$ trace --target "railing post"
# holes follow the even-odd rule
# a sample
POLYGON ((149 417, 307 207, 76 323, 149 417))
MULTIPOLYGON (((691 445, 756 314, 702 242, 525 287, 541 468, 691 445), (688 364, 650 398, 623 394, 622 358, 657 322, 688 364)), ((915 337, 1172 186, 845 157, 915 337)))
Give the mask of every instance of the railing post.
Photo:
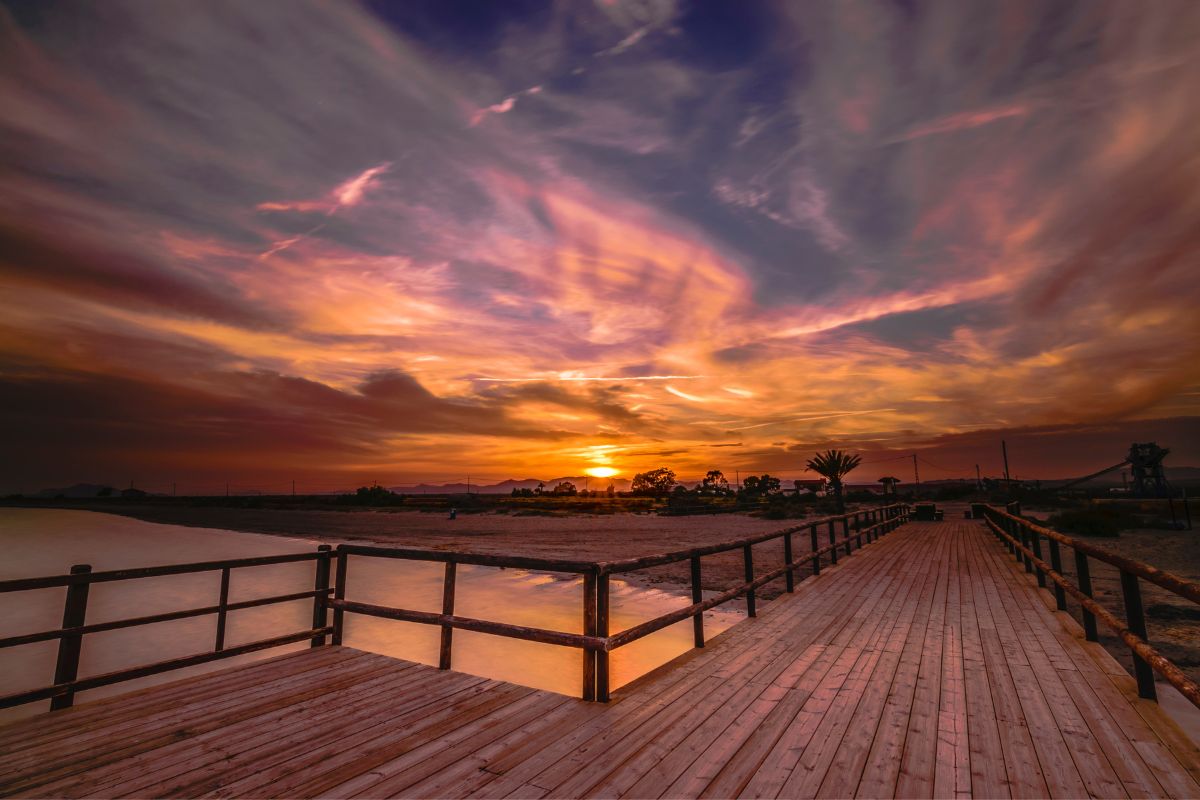
POLYGON ((817 552, 819 548, 817 525, 815 523, 810 526, 812 561, 812 575, 820 575, 820 557, 817 552))
MULTIPOLYGON (((1086 554, 1076 550, 1075 555, 1076 575, 1079 588, 1087 597, 1092 598, 1092 589, 1089 562, 1086 554)), ((1082 614, 1086 641, 1098 642, 1097 621, 1095 615, 1089 610, 1083 607, 1082 614)))
MULTIPOLYGON (((1037 530, 1029 527, 1029 535, 1031 540, 1033 552, 1037 560, 1042 560, 1042 555, 1040 541, 1040 535, 1037 530)), ((1035 564, 1035 568, 1038 586, 1042 588, 1046 588, 1046 577, 1042 568, 1035 564)))
MULTIPOLYGON (((1126 613, 1126 621, 1130 631, 1143 640, 1148 640, 1138 578, 1135 574, 1121 570, 1121 581, 1126 613)), ((1157 700, 1153 671, 1149 663, 1136 653, 1132 652, 1139 697, 1153 700, 1157 700)))
MULTIPOLYGON (((597 600, 597 636, 604 637, 609 636, 609 577, 606 573, 598 577, 597 600)), ((609 702, 610 698, 609 683, 609 653, 605 650, 598 650, 596 654, 597 670, 596 668, 597 700, 601 702, 609 702)))
MULTIPOLYGON (((339 549, 337 553, 337 564, 335 582, 335 591, 334 596, 336 600, 344 600, 346 592, 347 570, 347 553, 339 549)), ((331 644, 336 646, 342 644, 344 627, 344 610, 336 607, 333 614, 333 629, 331 639, 331 644)))
MULTIPOLYGON (((82 634, 69 634, 60 637, 54 680, 55 685, 71 682, 77 678, 82 642, 82 634)), ((90 586, 89 582, 68 583, 64 610, 62 628, 82 627, 85 623, 87 603, 90 586)), ((73 705, 74 691, 69 691, 51 699, 51 710, 59 710, 73 705)), ((91 565, 73 565, 70 571, 72 575, 83 575, 91 573, 91 565)))
MULTIPOLYGON (((751 545, 745 545, 743 549, 744 554, 745 576, 746 583, 751 583, 754 579, 754 573, 752 547, 751 545)), ((746 595, 747 611, 748 617, 756 617, 755 595, 755 591, 752 587, 747 589, 746 595)))
MULTIPOLYGON (((449 616, 454 614, 456 578, 456 563, 452 560, 446 562, 444 574, 442 614, 449 616)), ((452 655, 453 627, 444 623, 441 628, 439 659, 439 669, 446 670, 451 669, 452 655)))
MULTIPOLYGON (((690 560, 692 596, 693 604, 697 604, 703 601, 701 583, 701 562, 699 556, 692 556, 690 560)), ((693 615, 694 641, 695 647, 700 648, 705 647, 703 621, 703 613, 693 615)))
MULTIPOLYGON (((323 544, 317 547, 319 555, 317 560, 314 587, 318 594, 314 596, 313 619, 313 629, 325 628, 328 624, 328 590, 330 586, 330 574, 331 546, 323 544)), ((326 635, 322 634, 314 637, 311 641, 311 647, 315 648, 322 646, 326 643, 326 635)))
POLYGON ((220 652, 224 650, 224 645, 227 616, 227 610, 231 568, 226 567, 222 570, 219 597, 215 642, 215 651, 220 652))
MULTIPOLYGON (((1027 552, 1031 547, 1031 532, 1020 522, 1014 523, 1020 532, 1021 541, 1027 552)), ((1023 553, 1024 565, 1026 573, 1032 573, 1034 570, 1032 558, 1028 552, 1023 553)))
POLYGON ((836 566, 837 562, 837 549, 836 545, 835 522, 833 519, 828 522, 828 536, 830 545, 832 546, 830 552, 831 563, 836 566))
MULTIPOLYGON (((1058 541, 1052 538, 1048 538, 1048 542, 1052 569, 1060 575, 1062 575, 1062 569, 1061 556, 1058 541)), ((1065 590, 1056 582, 1054 584, 1054 593, 1056 602, 1056 606, 1059 611, 1067 611, 1065 590)))
POLYGON ((784 534, 784 557, 787 568, 785 575, 785 583, 786 591, 790 593, 794 592, 794 570, 792 566, 793 560, 793 556, 791 532, 784 534))
POLYGON ((843 516, 842 521, 842 531, 845 544, 845 552, 848 557, 851 553, 852 548, 851 539, 849 531, 849 521, 847 517, 843 516))
MULTIPOLYGON (((597 625, 597 576, 595 572, 584 572, 583 622, 584 634, 588 636, 595 636, 597 625)), ((582 699, 586 701, 594 701, 596 697, 596 652, 584 647, 583 652, 583 676, 582 699)))

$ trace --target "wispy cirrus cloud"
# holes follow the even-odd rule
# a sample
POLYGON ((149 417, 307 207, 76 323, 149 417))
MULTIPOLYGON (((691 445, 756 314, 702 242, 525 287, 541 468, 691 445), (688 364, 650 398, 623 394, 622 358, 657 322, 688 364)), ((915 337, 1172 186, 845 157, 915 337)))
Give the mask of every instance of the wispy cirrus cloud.
POLYGON ((354 5, 297 3, 283 27, 266 7, 159 6, 114 1, 98 8, 51 6, 35 23, 0 10, 1 125, 0 392, 7 428, 48 481, 76 479, 105 463, 157 462, 150 436, 116 454, 117 431, 147 419, 163 426, 176 470, 290 472, 299 459, 350 476, 429 477, 470 467, 498 478, 542 468, 571 475, 582 459, 604 457, 624 470, 671 464, 684 472, 715 466, 774 470, 801 462, 796 446, 943 447, 1007 425, 1058 431, 1102 421, 1188 417, 1200 410, 1200 328, 1196 318, 1197 108, 1190 100, 1200 76, 1187 36, 1200 30, 1194 4, 1139 9, 1100 3, 1065 28, 1045 9, 980 6, 988 33, 953 6, 795 5, 565 5, 519 20, 501 6, 471 34, 435 18, 408 27, 354 5), (256 425, 251 453, 217 433, 256 425), (745 441, 709 464, 731 429, 745 441), (119 396, 139 396, 123 413, 119 396))

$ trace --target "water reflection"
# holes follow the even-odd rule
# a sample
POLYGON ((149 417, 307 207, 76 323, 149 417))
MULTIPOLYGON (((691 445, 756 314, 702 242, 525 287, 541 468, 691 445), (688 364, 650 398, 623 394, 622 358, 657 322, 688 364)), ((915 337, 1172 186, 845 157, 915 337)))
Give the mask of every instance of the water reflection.
MULTIPOLYGON (((0 509, 0 543, 9 558, 0 563, 0 579, 65 573, 75 563, 87 563, 99 570, 310 551, 317 543, 300 539, 158 524, 92 512, 33 509, 0 509)), ((582 581, 579 577, 464 565, 458 568, 455 612, 460 615, 570 632, 582 632, 582 581)), ((582 655, 576 649, 510 639, 461 630, 454 633, 453 669, 577 696, 580 690, 582 655)), ((88 635, 84 639, 80 677, 210 650, 215 636, 216 615, 88 635)), ((86 619, 90 623, 216 604, 221 573, 216 572, 93 584, 86 619)), ((355 556, 349 560, 347 599, 435 612, 441 609, 443 565, 355 556)), ((437 664, 439 628, 346 614, 345 645, 428 664, 437 664)), ((691 621, 684 621, 616 651, 609 662, 614 689, 691 648, 691 621)), ((311 622, 311 602, 307 600, 230 612, 225 643, 230 646, 307 629, 311 622)), ((65 588, 1 595, 0 637, 60 627, 65 588)), ((304 590, 312 587, 314 564, 307 562, 233 570, 230 587, 230 602, 304 590)), ((643 587, 615 578, 611 582, 611 631, 616 632, 690 603, 684 596, 643 587)), ((57 641, 0 650, 0 694, 47 685, 53 677, 57 641)), ((83 692, 84 701, 305 647, 298 644, 83 692)), ((742 618, 737 612, 718 609, 706 613, 706 632, 711 636, 742 618)), ((0 721, 44 710, 49 703, 37 703, 0 712, 0 721)))

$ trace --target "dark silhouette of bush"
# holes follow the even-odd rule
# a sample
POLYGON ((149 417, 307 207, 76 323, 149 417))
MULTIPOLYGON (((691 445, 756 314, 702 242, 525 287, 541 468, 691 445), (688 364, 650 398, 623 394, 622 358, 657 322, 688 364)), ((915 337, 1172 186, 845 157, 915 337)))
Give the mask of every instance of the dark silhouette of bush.
POLYGON ((1055 514, 1047 519, 1047 525, 1060 532, 1073 535, 1103 537, 1118 537, 1121 530, 1137 527, 1137 522, 1134 517, 1114 509, 1098 507, 1087 507, 1085 508, 1065 510, 1055 514))

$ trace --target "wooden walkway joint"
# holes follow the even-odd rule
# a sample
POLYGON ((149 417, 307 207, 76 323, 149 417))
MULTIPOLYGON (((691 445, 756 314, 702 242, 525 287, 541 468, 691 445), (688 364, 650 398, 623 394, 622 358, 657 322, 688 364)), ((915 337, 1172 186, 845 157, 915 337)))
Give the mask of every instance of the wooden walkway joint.
POLYGON ((1137 682, 1068 618, 980 522, 911 523, 803 581, 748 619, 613 694, 611 703, 600 704, 335 646, 324 646, 54 712, 0 727, 0 794, 20 796, 91 797, 952 797, 1200 797, 1200 750, 1153 702, 1137 697, 1137 682))

